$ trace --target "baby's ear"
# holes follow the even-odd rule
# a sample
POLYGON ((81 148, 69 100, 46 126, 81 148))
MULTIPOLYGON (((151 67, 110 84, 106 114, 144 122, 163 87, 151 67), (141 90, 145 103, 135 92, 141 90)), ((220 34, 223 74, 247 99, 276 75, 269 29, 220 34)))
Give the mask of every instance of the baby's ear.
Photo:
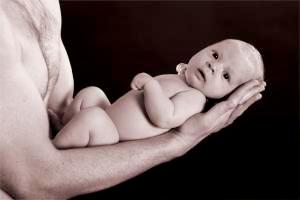
POLYGON ((183 63, 179 63, 176 67, 176 70, 178 74, 179 75, 183 74, 186 70, 187 68, 187 64, 183 63))

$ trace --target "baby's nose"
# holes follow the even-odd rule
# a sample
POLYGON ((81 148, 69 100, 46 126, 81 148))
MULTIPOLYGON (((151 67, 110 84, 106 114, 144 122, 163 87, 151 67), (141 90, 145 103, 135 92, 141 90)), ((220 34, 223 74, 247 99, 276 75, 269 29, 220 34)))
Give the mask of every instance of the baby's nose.
POLYGON ((218 62, 206 62, 207 67, 211 70, 213 74, 216 73, 218 73, 222 71, 223 69, 223 64, 218 62))
POLYGON ((215 71, 215 64, 209 63, 211 62, 206 62, 207 67, 212 71, 213 74, 215 71))

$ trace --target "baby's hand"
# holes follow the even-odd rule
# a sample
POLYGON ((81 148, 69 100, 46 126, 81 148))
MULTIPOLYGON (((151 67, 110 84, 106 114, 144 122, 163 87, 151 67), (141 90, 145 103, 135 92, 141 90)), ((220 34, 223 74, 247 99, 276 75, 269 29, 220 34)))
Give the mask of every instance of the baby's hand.
POLYGON ((153 79, 149 74, 145 73, 140 73, 136 75, 133 79, 131 83, 131 88, 134 90, 142 90, 147 82, 151 81, 153 79))

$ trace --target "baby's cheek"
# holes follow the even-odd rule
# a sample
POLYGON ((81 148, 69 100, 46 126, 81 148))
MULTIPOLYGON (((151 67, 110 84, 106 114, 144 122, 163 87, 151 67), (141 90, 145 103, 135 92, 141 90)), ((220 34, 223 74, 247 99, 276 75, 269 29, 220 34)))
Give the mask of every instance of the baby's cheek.
POLYGON ((204 93, 206 97, 216 99, 222 98, 225 94, 227 92, 225 92, 223 87, 216 87, 216 86, 214 87, 208 86, 204 88, 204 92, 202 93, 204 93))

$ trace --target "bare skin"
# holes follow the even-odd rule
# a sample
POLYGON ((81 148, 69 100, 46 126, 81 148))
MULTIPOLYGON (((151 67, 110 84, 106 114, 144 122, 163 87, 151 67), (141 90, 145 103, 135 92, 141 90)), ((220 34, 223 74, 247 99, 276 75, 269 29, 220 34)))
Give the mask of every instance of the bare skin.
POLYGON ((7 193, 2 190, 0 190, 0 199, 3 200, 12 200, 12 199, 7 193))
POLYGON ((263 80, 263 66, 261 61, 259 52, 251 45, 239 40, 230 39, 226 39, 202 49, 191 58, 188 64, 180 63, 176 68, 178 74, 166 74, 153 77, 145 73, 140 73, 135 76, 131 83, 132 90, 126 93, 111 105, 107 97, 101 89, 96 87, 88 87, 81 90, 76 96, 64 114, 63 119, 64 125, 52 142, 58 148, 72 148, 113 144, 123 141, 142 139, 159 135, 179 126, 192 116, 202 111, 207 97, 214 98, 221 98, 230 93, 236 88, 246 82, 253 79, 263 80))
POLYGON ((51 134, 47 110, 50 109, 59 116, 72 100, 73 92, 73 79, 68 58, 60 36, 61 20, 59 4, 57 0, 13 0, 0 0, 0 61, 0 125, 1 129, 0 138, 0 155, 1 159, 0 182, 1 193, 19 199, 65 199, 81 194, 102 190, 129 179, 161 163, 169 161, 184 154, 211 133, 216 132, 231 123, 251 105, 260 98, 259 92, 263 90, 263 83, 252 81, 246 84, 236 92, 226 101, 220 103, 209 111, 198 116, 196 115, 178 128, 159 136, 143 140, 125 142, 114 145, 91 148, 64 150, 57 150, 53 145, 50 139, 51 134))
POLYGON ((202 111, 205 101, 204 95, 199 91, 189 87, 178 75, 173 74, 163 75, 153 78, 144 73, 136 76, 133 80, 139 79, 144 76, 152 80, 147 83, 147 87, 142 91, 131 90, 116 101, 112 105, 108 105, 109 103, 104 93, 99 88, 93 87, 89 87, 82 90, 77 94, 65 113, 64 117, 66 124, 58 133, 53 141, 54 145, 58 148, 68 148, 105 145, 110 144, 114 144, 120 141, 143 139, 163 134, 171 129, 179 126, 191 116, 202 111), (101 105, 101 102, 106 102, 106 106, 101 105))

